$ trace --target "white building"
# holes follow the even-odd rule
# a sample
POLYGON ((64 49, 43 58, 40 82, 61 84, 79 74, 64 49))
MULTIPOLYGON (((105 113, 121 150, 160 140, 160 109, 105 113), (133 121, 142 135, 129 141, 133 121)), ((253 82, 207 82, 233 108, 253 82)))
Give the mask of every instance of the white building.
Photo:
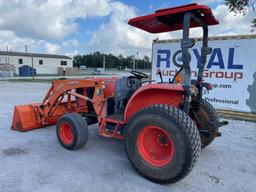
POLYGON ((36 73, 39 74, 58 74, 58 67, 62 67, 64 68, 69 67, 73 67, 73 62, 72 58, 64 55, 44 54, 30 53, 18 52, 0 51, 0 64, 9 64, 14 66, 17 74, 19 73, 19 67, 21 67, 25 65, 27 65, 36 69, 36 73))

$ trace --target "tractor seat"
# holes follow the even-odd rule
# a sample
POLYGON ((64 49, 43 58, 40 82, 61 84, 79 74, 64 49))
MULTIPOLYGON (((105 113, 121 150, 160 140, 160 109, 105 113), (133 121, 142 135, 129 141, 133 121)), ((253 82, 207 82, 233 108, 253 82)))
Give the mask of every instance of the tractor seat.
POLYGON ((118 114, 123 113, 128 102, 128 101, 132 95, 136 90, 134 87, 135 86, 129 86, 129 77, 123 77, 119 79, 118 78, 116 85, 114 93, 115 101, 115 113, 118 114))

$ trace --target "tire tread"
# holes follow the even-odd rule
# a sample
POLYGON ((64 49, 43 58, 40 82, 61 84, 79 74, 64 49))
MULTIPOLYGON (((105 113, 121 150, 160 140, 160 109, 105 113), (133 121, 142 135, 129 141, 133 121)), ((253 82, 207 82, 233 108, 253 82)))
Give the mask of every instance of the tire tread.
MULTIPOLYGON (((164 180, 157 179, 149 177, 139 170, 134 164, 129 156, 127 145, 125 144, 125 149, 127 155, 133 167, 143 176, 154 182, 162 184, 172 183, 176 182, 180 180, 189 174, 192 169, 197 161, 200 153, 201 145, 200 136, 197 128, 195 124, 191 118, 185 113, 181 110, 177 108, 169 106, 169 105, 158 104, 156 105, 152 105, 143 109, 134 115, 131 120, 136 117, 142 115, 146 114, 150 111, 156 111, 168 117, 173 120, 176 120, 182 130, 181 130, 185 137, 187 142, 188 142, 187 145, 189 149, 186 151, 190 154, 186 154, 188 160, 187 161, 183 170, 177 177, 173 178, 168 178, 168 177, 164 180)), ((129 138, 125 136, 125 143, 126 143, 129 138)), ((129 129, 129 123, 128 125, 127 129, 128 127, 129 129)))

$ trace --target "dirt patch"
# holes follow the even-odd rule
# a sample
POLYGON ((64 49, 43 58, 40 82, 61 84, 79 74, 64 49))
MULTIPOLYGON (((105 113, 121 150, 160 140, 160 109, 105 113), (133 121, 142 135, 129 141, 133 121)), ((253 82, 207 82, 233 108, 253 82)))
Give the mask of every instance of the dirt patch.
POLYGON ((3 153, 6 155, 10 156, 14 156, 23 155, 28 153, 27 150, 19 148, 10 148, 3 150, 3 153))

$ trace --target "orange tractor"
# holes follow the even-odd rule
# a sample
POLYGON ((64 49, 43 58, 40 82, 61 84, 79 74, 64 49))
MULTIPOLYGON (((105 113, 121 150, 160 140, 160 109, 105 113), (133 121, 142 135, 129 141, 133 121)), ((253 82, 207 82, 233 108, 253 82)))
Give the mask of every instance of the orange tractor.
POLYGON ((183 37, 181 41, 182 64, 173 81, 157 83, 148 79, 148 75, 138 71, 132 71, 130 76, 126 77, 98 78, 70 80, 57 80, 53 82, 50 89, 41 103, 19 106, 15 106, 12 129, 19 131, 28 131, 34 129, 56 124, 57 136, 61 145, 68 150, 76 150, 84 146, 88 140, 88 125, 98 123, 100 136, 124 139, 125 150, 132 165, 141 175, 152 181, 159 183, 171 183, 179 181, 190 172, 198 158, 201 148, 207 146, 217 137, 221 135, 218 130, 220 126, 227 124, 227 122, 220 122, 213 106, 202 98, 203 88, 211 89, 211 84, 203 82, 203 74, 207 57, 211 50, 208 46, 208 25, 219 24, 208 7, 194 4, 184 6, 160 10, 153 14, 136 18, 130 20, 128 24, 152 33, 156 33, 179 30, 183 29, 183 37), (189 48, 193 47, 195 43, 194 39, 189 38, 189 29, 195 27, 203 27, 203 39, 201 57, 201 63, 196 80, 191 80, 191 71, 189 61, 189 48), (184 76, 180 77, 180 71, 184 71, 184 76), (177 82, 178 77, 181 82, 177 82))

